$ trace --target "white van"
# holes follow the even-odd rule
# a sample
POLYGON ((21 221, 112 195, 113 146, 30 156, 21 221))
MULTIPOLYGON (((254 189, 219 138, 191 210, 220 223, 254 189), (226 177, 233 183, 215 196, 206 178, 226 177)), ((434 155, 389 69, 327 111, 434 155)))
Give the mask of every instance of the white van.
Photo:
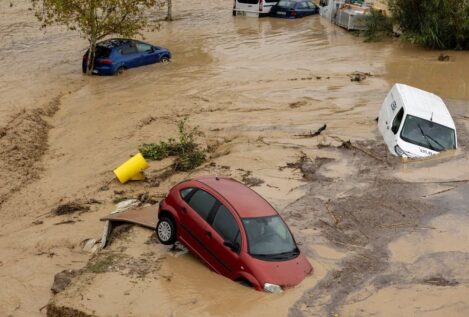
POLYGON ((378 122, 379 130, 383 137, 386 144, 391 152, 395 155, 403 157, 410 157, 414 158, 431 156, 440 152, 457 148, 457 136, 455 124, 445 104, 441 98, 431 93, 409 86, 402 84, 395 84, 385 99, 380 111, 378 122))
POLYGON ((265 16, 269 14, 271 9, 279 0, 234 0, 233 15, 239 16, 243 16, 256 17, 265 16))

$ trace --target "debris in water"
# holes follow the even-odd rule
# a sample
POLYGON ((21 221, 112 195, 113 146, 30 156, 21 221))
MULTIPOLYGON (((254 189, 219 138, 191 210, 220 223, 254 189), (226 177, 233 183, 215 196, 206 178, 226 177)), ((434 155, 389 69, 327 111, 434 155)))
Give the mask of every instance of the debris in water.
POLYGON ((96 199, 92 198, 90 199, 85 203, 88 204, 102 204, 102 202, 96 199))
POLYGON ((60 222, 53 224, 56 225, 71 224, 73 224, 77 221, 71 220, 68 220, 60 222))
POLYGON ((99 243, 100 241, 95 240, 97 239, 87 239, 82 242, 82 247, 84 251, 95 253, 99 248, 99 243))
POLYGON ((442 53, 438 56, 438 60, 441 61, 448 61, 450 60, 450 56, 443 53, 442 53))
POLYGON ((109 186, 108 185, 104 185, 98 189, 100 190, 98 191, 105 191, 109 190, 109 186))
POLYGON ((82 212, 91 210, 90 209, 90 207, 80 203, 76 202, 70 202, 58 206, 51 211, 54 215, 62 215, 71 214, 80 211, 82 212))
POLYGON ((304 106, 308 104, 306 101, 296 101, 298 102, 293 102, 289 104, 289 107, 292 109, 294 109, 304 106))
POLYGON ((341 145, 340 144, 340 148, 347 149, 349 150, 353 148, 352 144, 350 140, 346 141, 343 141, 341 145))
POLYGON ((459 282, 455 280, 448 280, 441 276, 438 276, 434 277, 428 278, 424 280, 423 279, 423 283, 435 286, 455 286, 459 284, 459 282))
POLYGON ((359 82, 364 81, 367 77, 371 77, 374 76, 370 73, 364 72, 362 72, 357 71, 347 75, 350 77, 350 78, 352 82, 359 82))
POLYGON ((66 287, 70 284, 72 279, 76 276, 78 272, 74 270, 65 270, 55 275, 53 284, 51 288, 51 291, 55 294, 59 293, 66 289, 66 287))
POLYGON ((315 132, 313 133, 311 130, 310 132, 306 134, 301 134, 296 136, 305 137, 314 137, 319 136, 322 132, 326 130, 327 126, 327 124, 325 124, 321 127, 315 132))
POLYGON ((252 172, 250 171, 246 171, 242 176, 242 182, 249 187, 254 187, 262 185, 264 182, 262 179, 255 177, 252 176, 252 172))
POLYGON ((303 174, 303 178, 308 181, 312 181, 318 179, 318 175, 315 175, 318 169, 324 164, 334 160, 330 158, 316 158, 314 161, 310 158, 303 152, 298 161, 294 163, 289 163, 284 167, 280 167, 281 170, 285 168, 299 169, 303 174))

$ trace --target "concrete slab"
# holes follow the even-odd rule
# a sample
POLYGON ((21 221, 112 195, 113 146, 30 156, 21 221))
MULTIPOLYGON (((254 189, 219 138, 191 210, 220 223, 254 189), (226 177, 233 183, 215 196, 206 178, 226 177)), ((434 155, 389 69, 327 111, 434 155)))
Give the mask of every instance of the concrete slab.
POLYGON ((102 221, 121 222, 135 224, 151 229, 155 229, 157 224, 158 218, 158 207, 154 205, 145 207, 131 209, 121 212, 110 215, 100 219, 102 221))

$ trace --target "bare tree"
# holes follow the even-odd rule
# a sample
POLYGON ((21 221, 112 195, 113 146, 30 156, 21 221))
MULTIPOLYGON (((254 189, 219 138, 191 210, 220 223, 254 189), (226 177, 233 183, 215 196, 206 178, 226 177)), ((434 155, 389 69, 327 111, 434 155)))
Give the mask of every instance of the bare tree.
POLYGON ((167 8, 167 15, 166 19, 167 21, 171 21, 173 20, 172 9, 172 0, 166 0, 167 8))

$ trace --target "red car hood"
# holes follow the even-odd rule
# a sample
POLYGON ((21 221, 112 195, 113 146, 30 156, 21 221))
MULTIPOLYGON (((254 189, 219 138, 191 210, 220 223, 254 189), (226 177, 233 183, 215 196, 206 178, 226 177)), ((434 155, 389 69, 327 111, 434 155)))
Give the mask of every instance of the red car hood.
POLYGON ((278 285, 284 288, 290 288, 295 286, 302 282, 304 278, 313 272, 313 268, 302 252, 294 259, 286 261, 266 261, 254 258, 251 258, 252 268, 256 268, 252 271, 263 288, 264 283, 269 283, 278 285))

